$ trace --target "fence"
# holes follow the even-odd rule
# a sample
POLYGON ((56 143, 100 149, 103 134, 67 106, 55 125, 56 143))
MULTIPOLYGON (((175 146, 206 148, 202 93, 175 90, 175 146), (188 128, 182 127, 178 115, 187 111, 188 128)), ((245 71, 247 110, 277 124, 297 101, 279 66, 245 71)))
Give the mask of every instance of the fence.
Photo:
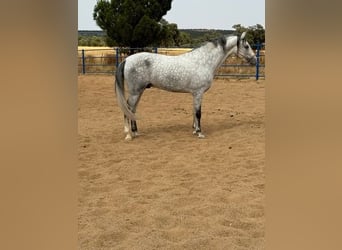
MULTIPOLYGON (((169 49, 161 48, 147 48, 143 49, 133 48, 116 48, 112 49, 82 49, 78 50, 78 70, 79 74, 114 74, 118 65, 126 58, 128 54, 139 51, 147 51, 155 53, 171 55, 178 55, 191 50, 192 49, 173 48, 169 49)), ((254 47, 257 59, 257 64, 254 66, 244 63, 243 60, 234 56, 230 57, 220 66, 215 75, 215 77, 251 78, 255 78, 257 80, 261 78, 265 78, 265 44, 259 44, 254 47)))

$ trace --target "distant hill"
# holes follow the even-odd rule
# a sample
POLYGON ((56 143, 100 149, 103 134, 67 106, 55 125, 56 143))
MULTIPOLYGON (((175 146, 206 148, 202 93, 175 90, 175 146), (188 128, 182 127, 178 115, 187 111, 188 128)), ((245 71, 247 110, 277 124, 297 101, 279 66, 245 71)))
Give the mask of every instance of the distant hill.
MULTIPOLYGON (((234 30, 225 30, 207 29, 179 29, 179 31, 184 32, 189 34, 192 39, 198 39, 202 37, 206 34, 210 33, 224 35, 229 35, 234 33, 234 30)), ((79 30, 78 32, 78 36, 97 36, 101 37, 105 36, 105 32, 104 31, 94 30, 79 30)))
POLYGON ((78 36, 101 36, 99 37, 105 36, 105 32, 101 30, 100 31, 98 30, 79 30, 78 32, 78 36))
POLYGON ((206 34, 211 33, 223 35, 229 35, 234 33, 234 30, 227 30, 209 29, 179 29, 179 31, 187 33, 191 36, 192 39, 198 39, 202 37, 206 34))

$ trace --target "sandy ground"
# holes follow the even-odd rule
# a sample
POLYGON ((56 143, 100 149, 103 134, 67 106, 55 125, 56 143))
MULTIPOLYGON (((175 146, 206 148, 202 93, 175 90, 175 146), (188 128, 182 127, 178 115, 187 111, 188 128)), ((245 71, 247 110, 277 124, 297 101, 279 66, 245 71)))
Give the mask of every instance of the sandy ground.
POLYGON ((215 80, 211 88, 204 96, 202 107, 202 130, 207 138, 201 140, 192 135, 192 97, 188 94, 171 93, 152 88, 145 91, 138 108, 139 117, 138 126, 141 136, 129 142, 124 141, 122 113, 117 104, 113 88, 113 76, 91 76, 78 76, 79 98, 79 215, 79 249, 234 249, 265 249, 265 241, 265 86, 264 82, 229 80, 215 80))

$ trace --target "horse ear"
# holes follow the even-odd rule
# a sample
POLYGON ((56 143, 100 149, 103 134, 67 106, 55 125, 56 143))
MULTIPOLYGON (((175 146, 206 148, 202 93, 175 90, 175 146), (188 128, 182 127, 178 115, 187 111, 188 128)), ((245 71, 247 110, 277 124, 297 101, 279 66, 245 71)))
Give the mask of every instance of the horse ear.
POLYGON ((240 39, 243 40, 244 40, 246 35, 246 31, 244 32, 243 32, 240 39))

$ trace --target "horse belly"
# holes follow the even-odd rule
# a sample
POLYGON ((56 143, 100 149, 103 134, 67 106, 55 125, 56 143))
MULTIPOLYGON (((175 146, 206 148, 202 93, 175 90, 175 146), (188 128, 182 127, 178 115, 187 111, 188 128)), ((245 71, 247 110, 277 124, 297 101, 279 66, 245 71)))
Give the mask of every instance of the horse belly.
POLYGON ((179 92, 192 92, 194 87, 192 85, 194 74, 191 70, 182 68, 182 67, 176 64, 174 65, 167 65, 169 66, 164 68, 162 64, 154 68, 151 73, 151 82, 153 86, 166 90, 170 91, 179 92))

